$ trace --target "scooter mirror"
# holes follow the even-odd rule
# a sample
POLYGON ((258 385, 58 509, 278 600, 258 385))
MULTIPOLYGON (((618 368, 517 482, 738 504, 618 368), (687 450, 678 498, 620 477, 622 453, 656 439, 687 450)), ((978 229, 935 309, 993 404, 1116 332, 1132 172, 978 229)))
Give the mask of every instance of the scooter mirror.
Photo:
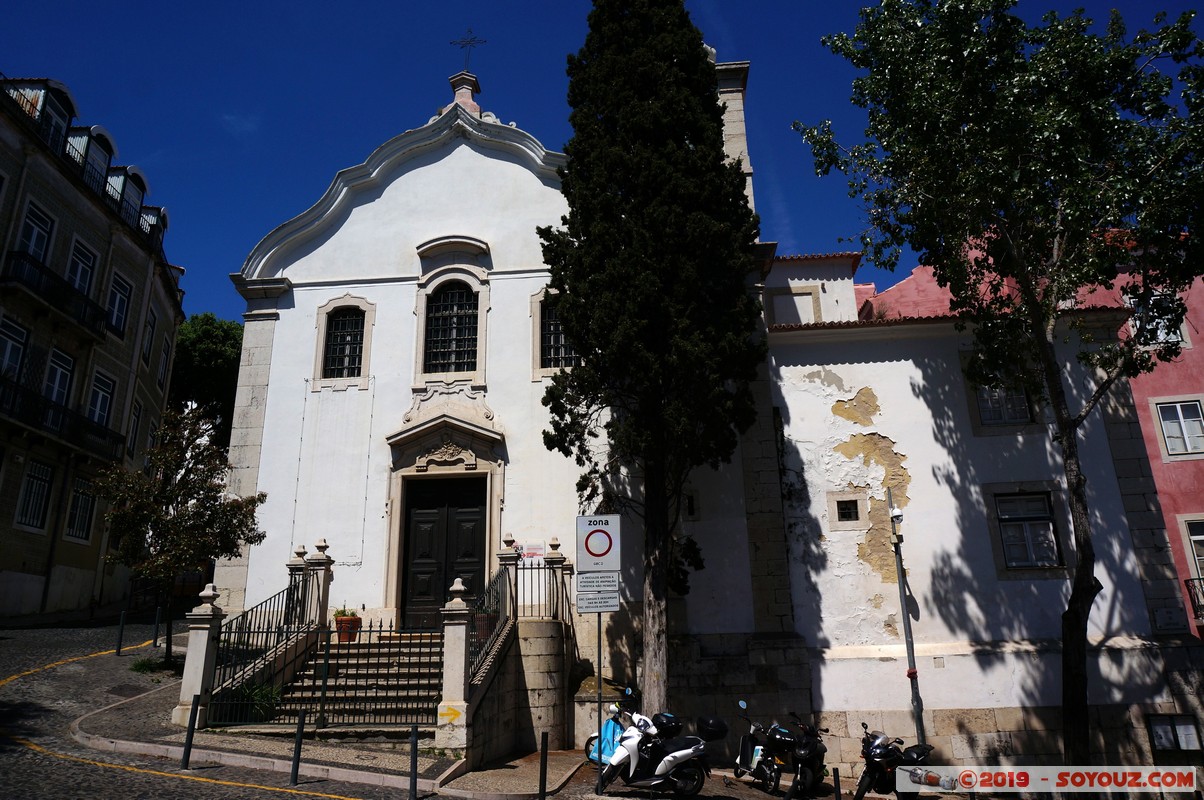
POLYGON ((743 710, 747 710, 748 706, 747 702, 742 699, 738 701, 738 706, 743 710))
POLYGON ((625 690, 625 695, 629 696, 633 695, 633 689, 630 687, 626 687, 625 690))

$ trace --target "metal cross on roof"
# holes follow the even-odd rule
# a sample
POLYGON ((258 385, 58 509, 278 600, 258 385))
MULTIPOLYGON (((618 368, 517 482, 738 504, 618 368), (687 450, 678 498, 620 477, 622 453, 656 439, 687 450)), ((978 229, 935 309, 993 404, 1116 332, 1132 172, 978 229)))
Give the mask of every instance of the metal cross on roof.
POLYGON ((468 71, 472 48, 487 43, 487 41, 474 36, 471 28, 468 28, 464 37, 460 39, 451 41, 451 45, 459 46, 463 50, 465 50, 465 62, 464 71, 468 71))

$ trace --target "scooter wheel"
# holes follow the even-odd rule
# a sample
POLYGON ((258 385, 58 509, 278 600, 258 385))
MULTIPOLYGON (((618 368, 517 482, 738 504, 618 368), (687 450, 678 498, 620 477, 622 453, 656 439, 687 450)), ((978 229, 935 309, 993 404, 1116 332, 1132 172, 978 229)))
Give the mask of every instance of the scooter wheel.
POLYGON ((733 766, 733 776, 736 778, 741 778, 745 774, 745 770, 738 766, 733 766))
POLYGON ((697 764, 687 763, 675 770, 672 776, 675 783, 673 791, 678 797, 691 797, 697 795, 702 789, 705 779, 703 771, 697 764))
POLYGON ((772 766, 769 771, 770 773, 768 781, 766 783, 766 791, 771 794, 776 794, 780 786, 781 774, 781 769, 776 766, 772 766))
POLYGON ((605 792, 618 774, 619 770, 619 766, 612 764, 608 764, 600 776, 600 792, 605 792))
POLYGON ((870 772, 866 769, 862 774, 857 785, 854 795, 854 800, 862 800, 870 788, 871 780, 870 772))
POLYGON ((810 768, 805 767, 801 767, 796 775, 794 782, 791 787, 789 795, 793 797, 800 798, 810 796, 815 789, 814 774, 810 768))
POLYGON ((598 737, 596 733, 587 738, 584 752, 587 760, 592 760, 598 737))

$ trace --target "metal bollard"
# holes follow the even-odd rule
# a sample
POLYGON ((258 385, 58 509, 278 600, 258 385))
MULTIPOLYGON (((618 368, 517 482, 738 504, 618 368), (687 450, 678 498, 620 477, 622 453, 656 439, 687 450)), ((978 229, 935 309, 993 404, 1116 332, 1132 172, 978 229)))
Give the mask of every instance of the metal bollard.
POLYGON ((549 735, 547 731, 541 732, 540 753, 539 790, 538 796, 540 800, 546 800, 547 778, 547 771, 548 751, 549 735))
POLYGON ((418 776, 418 725, 411 726, 410 739, 410 759, 409 798, 418 798, 418 790, 417 786, 418 776))
POLYGON ((299 767, 300 761, 306 712, 304 708, 298 711, 298 720, 291 768, 290 785, 295 787, 298 782, 299 767))
POLYGON ((181 769, 188 770, 189 766, 194 734, 197 721, 200 697, 200 694, 194 694, 191 705, 187 730, 181 764, 181 769))
POLYGON ((835 796, 839 797, 841 792, 840 791, 840 780, 839 769, 834 767, 832 771, 833 777, 833 783, 835 796))
POLYGON ((120 656, 122 648, 124 629, 126 617, 126 612, 122 611, 120 615, 115 655, 120 656))
POLYGON ((157 606, 156 609, 153 633, 152 647, 157 648, 159 647, 159 631, 161 620, 161 607, 157 606))

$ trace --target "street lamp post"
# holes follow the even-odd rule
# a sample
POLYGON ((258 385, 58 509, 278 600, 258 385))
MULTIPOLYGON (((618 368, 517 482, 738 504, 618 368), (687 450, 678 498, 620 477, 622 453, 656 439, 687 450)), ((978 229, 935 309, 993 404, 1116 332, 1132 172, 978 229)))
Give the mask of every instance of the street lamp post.
POLYGON ((887 486, 887 502, 891 524, 891 542, 894 552, 897 578, 908 666, 907 674, 911 688, 911 700, 917 741, 922 744, 926 742, 922 713, 923 705, 918 686, 918 679, 910 617, 907 606, 905 579, 901 548, 902 537, 898 532, 898 524, 902 522, 903 512, 894 505, 891 489, 887 486))

